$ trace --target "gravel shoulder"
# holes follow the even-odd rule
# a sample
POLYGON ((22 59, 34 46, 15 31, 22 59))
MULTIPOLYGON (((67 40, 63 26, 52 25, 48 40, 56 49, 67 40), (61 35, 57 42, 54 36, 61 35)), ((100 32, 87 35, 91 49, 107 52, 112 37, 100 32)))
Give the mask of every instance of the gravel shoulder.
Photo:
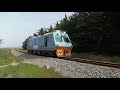
POLYGON ((27 54, 16 51, 13 49, 11 52, 12 54, 21 58, 24 59, 23 63, 28 63, 32 64, 37 65, 40 67, 47 66, 51 67, 55 69, 55 71, 61 73, 63 76, 67 76, 71 78, 120 78, 120 69, 113 68, 109 67, 101 66, 89 64, 76 62, 72 61, 68 61, 56 58, 48 57, 39 56, 35 55, 27 54))

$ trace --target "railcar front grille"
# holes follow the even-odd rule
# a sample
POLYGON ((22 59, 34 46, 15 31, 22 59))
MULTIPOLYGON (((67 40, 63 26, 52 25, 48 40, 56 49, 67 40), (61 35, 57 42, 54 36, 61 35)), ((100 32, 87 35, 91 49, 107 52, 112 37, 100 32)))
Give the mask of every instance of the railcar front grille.
POLYGON ((57 50, 56 54, 58 55, 56 56, 70 56, 71 54, 71 49, 73 48, 67 47, 57 47, 56 51, 57 50))

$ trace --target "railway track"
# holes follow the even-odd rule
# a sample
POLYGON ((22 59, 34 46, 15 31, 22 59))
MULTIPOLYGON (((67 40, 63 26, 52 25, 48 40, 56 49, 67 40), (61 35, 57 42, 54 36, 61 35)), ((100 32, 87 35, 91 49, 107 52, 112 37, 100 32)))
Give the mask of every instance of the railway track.
POLYGON ((64 57, 66 58, 62 58, 65 60, 72 61, 74 61, 82 63, 86 63, 95 65, 104 66, 116 68, 120 69, 120 64, 115 63, 105 62, 97 61, 84 59, 74 58, 64 57))
MULTIPOLYGON (((59 59, 64 59, 65 60, 78 62, 83 63, 91 64, 95 65, 104 66, 116 68, 120 69, 120 64, 107 62, 96 61, 92 60, 84 59, 76 58, 64 57, 65 58, 61 58, 59 59)), ((23 53, 21 50, 17 49, 16 50, 23 53)))

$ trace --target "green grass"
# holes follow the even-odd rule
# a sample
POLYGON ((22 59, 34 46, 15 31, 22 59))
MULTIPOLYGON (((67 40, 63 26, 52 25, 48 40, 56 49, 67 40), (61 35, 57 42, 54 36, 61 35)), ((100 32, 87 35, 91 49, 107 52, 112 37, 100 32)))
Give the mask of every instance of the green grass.
POLYGON ((86 59, 100 61, 109 62, 116 63, 120 63, 120 57, 118 56, 110 56, 106 55, 105 57, 105 55, 97 54, 94 52, 85 52, 83 53, 72 53, 72 57, 71 55, 72 58, 77 58, 86 59))
POLYGON ((91 55, 93 54, 91 53, 72 53, 71 57, 74 58, 79 58, 86 59, 91 55))
POLYGON ((63 76, 62 76, 58 73, 54 71, 54 70, 50 68, 51 69, 47 69, 43 67, 44 68, 40 68, 37 66, 29 64, 20 64, 15 66, 11 66, 4 68, 0 69, 0 77, 5 78, 63 78, 63 76))
POLYGON ((10 49, 6 49, 4 50, 0 50, 0 66, 12 63, 13 61, 13 60, 14 58, 17 63, 19 63, 22 59, 16 57, 11 54, 10 49), (13 59, 11 59, 12 57, 13 59))
POLYGON ((10 53, 10 48, 9 50, 7 49, 3 49, 5 50, 0 50, 0 66, 7 65, 14 62, 13 61, 14 58, 14 60, 15 60, 16 63, 20 63, 20 64, 14 66, 10 66, 10 65, 6 67, 2 68, 0 68, 0 78, 67 78, 65 77, 64 77, 60 74, 59 73, 54 71, 55 70, 51 68, 49 69, 44 68, 46 67, 40 68, 37 66, 30 64, 21 63, 21 62, 22 60, 21 58, 14 56, 10 53), (9 57, 12 57, 13 58, 13 59, 12 59, 9 57))

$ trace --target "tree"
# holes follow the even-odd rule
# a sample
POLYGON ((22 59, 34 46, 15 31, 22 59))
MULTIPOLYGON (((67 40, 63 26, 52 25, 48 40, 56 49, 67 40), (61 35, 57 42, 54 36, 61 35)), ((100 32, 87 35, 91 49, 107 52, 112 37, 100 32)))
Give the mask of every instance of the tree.
POLYGON ((53 30, 52 24, 51 26, 50 24, 49 32, 52 32, 53 30))
POLYGON ((58 20, 55 26, 55 29, 57 30, 61 29, 58 27, 60 27, 59 22, 58 24, 58 20))
POLYGON ((35 32, 33 35, 33 36, 37 37, 38 36, 35 32))
POLYGON ((45 28, 44 30, 44 34, 49 32, 49 28, 45 28))
MULTIPOLYGON (((120 13, 104 12, 73 12, 75 13, 68 17, 67 16, 65 13, 65 17, 58 22, 58 20, 56 23, 54 29, 51 25, 48 31, 51 32, 51 31, 56 29, 61 30, 63 30, 67 32, 74 46, 73 49, 73 51, 77 51, 79 52, 83 51, 87 51, 98 50, 96 51, 103 50, 107 50, 108 48, 112 48, 111 42, 114 42, 116 44, 120 43, 118 37, 120 37, 119 32, 118 26, 120 26, 119 24, 120 20, 117 19, 120 18, 120 13), (112 31, 114 30, 114 32, 112 35, 112 31), (118 20, 118 24, 117 22, 118 20), (113 39, 112 37, 113 35, 113 39)), ((37 33, 38 35, 42 35, 47 32, 45 31, 48 29, 44 28, 41 28, 37 33)), ((118 46, 120 46, 119 44, 118 46)))
POLYGON ((74 46, 75 49, 73 50, 79 50, 79 47, 81 52, 82 48, 84 50, 96 50, 101 48, 105 46, 108 42, 108 40, 111 36, 111 31, 109 27, 110 27, 110 15, 111 17, 110 13, 104 12, 74 12, 76 13, 72 14, 68 19, 66 15, 65 14, 65 18, 62 19, 58 25, 58 21, 56 24, 56 28, 57 27, 59 26, 59 30, 60 29, 67 31, 67 33, 68 33, 70 37, 72 42, 73 42, 74 46), (106 42, 105 44, 103 43, 106 42))
POLYGON ((44 26, 43 30, 43 32, 44 30, 43 35, 46 33, 48 33, 47 27, 46 29, 44 26))
POLYGON ((22 47, 23 49, 27 49, 27 44, 30 37, 28 37, 23 43, 22 47))
POLYGON ((39 31, 38 35, 44 35, 45 31, 44 32, 44 28, 41 28, 39 31))
POLYGON ((62 30, 66 30, 66 32, 69 28, 68 25, 69 21, 66 14, 65 13, 65 18, 64 16, 63 20, 60 21, 60 25, 59 26, 61 27, 58 27, 62 30))

